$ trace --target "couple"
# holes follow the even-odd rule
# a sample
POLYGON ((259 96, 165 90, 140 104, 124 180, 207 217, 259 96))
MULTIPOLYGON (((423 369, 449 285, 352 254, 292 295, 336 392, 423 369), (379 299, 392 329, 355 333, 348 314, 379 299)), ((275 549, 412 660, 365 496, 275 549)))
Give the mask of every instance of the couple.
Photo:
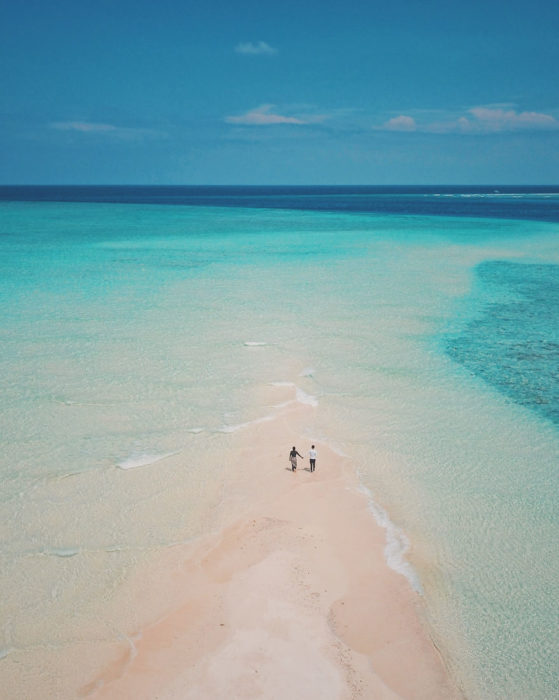
MULTIPOLYGON (((297 456, 303 459, 303 456, 298 453, 294 445, 289 454, 289 458, 291 465, 292 471, 295 471, 297 468, 297 456)), ((315 445, 312 445, 309 453, 310 469, 311 473, 315 471, 317 453, 315 449, 315 445)))

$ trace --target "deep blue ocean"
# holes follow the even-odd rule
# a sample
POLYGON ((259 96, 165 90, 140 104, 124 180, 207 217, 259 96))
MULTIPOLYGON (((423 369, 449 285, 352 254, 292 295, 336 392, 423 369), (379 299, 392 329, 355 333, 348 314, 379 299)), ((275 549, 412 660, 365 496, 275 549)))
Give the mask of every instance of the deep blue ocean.
POLYGON ((0 201, 27 201, 121 203, 262 208, 390 214, 529 219, 559 222, 559 186, 502 186, 498 185, 474 186, 146 186, 126 186, 0 186, 0 201))

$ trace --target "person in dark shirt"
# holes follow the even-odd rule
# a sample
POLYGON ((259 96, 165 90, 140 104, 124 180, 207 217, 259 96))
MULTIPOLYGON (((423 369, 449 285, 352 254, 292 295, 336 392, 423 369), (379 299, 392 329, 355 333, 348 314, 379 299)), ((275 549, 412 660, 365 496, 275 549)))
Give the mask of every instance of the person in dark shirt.
POLYGON ((297 451, 295 446, 293 446, 293 447, 289 454, 289 459, 291 463, 292 471, 295 471, 297 468, 297 455, 301 458, 303 458, 298 451, 297 451))

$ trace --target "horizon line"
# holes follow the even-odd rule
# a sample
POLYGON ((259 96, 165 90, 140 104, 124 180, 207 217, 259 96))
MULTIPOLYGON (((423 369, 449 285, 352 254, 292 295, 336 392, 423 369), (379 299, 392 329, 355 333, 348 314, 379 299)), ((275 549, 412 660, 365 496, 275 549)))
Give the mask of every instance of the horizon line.
POLYGON ((370 183, 348 184, 338 184, 334 183, 324 184, 315 184, 311 183, 301 184, 294 184, 286 183, 276 184, 266 183, 262 184, 248 183, 233 184, 229 183, 160 183, 156 184, 150 183, 0 183, 0 188, 14 187, 137 187, 166 188, 197 187, 203 188, 216 187, 226 187, 230 188, 237 187, 280 188, 280 187, 307 188, 311 187, 318 188, 339 188, 372 187, 379 188, 402 187, 496 187, 508 188, 513 187, 546 187, 559 188, 559 183, 479 183, 475 184, 469 183, 447 183, 433 182, 435 183, 375 184, 370 183))

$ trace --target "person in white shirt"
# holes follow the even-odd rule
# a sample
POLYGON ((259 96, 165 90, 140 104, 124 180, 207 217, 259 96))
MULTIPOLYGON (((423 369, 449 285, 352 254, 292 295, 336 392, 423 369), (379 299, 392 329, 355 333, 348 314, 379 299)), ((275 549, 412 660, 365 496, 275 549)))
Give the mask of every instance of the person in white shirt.
POLYGON ((310 467, 310 471, 313 472, 315 471, 317 453, 315 449, 315 445, 313 445, 312 444, 310 452, 309 450, 310 467))

